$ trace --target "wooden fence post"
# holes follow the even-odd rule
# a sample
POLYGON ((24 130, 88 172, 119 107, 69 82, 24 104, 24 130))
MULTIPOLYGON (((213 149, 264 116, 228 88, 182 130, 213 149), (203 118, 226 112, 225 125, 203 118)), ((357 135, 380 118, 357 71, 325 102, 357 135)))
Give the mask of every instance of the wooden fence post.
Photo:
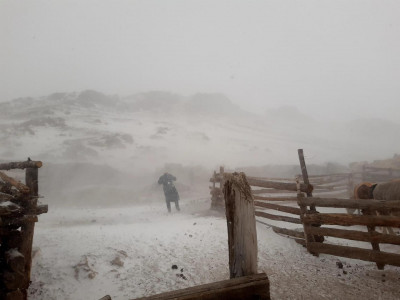
MULTIPOLYGON (((379 252, 380 251, 380 247, 378 242, 374 241, 371 241, 371 243, 372 249, 379 252)), ((367 229, 370 234, 373 235, 376 233, 375 228, 375 226, 368 226, 367 224, 367 229)), ((385 265, 385 264, 378 262, 376 262, 377 267, 379 270, 383 270, 385 265)), ((362 213, 364 215, 372 215, 372 212, 368 210, 363 210, 362 213)))
MULTIPOLYGON (((301 200, 304 196, 300 189, 300 182, 299 177, 296 177, 297 194, 298 200, 298 204, 300 208, 301 213, 300 216, 301 222, 302 220, 304 235, 305 245, 309 253, 310 252, 311 254, 311 252, 309 248, 309 243, 315 242, 315 239, 313 235, 309 233, 309 229, 311 226, 303 221, 303 219, 307 214, 307 206, 302 203, 301 200)), ((318 256, 318 254, 316 253, 312 253, 314 255, 318 256)))
MULTIPOLYGON (((34 231, 35 222, 27 221, 21 227, 22 238, 21 251, 25 258, 25 267, 26 281, 24 285, 24 289, 28 289, 30 281, 30 277, 32 261, 32 245, 33 241, 34 231)), ((37 205, 38 187, 38 168, 27 168, 25 176, 26 185, 29 187, 30 191, 29 195, 26 198, 24 205, 28 213, 30 212, 35 213, 37 205)))
POLYGON ((228 235, 229 261, 230 278, 234 278, 248 275, 257 274, 258 265, 257 264, 257 255, 258 251, 257 242, 256 226, 254 206, 254 201, 251 193, 251 189, 244 173, 234 173, 232 174, 225 174, 224 194, 225 200, 228 235))
MULTIPOLYGON (((303 182, 308 186, 310 185, 309 179, 304 157, 303 149, 298 149, 298 152, 301 169, 303 178, 303 182)), ((307 197, 312 197, 312 191, 307 191, 307 197)), ((311 204, 310 209, 312 211, 316 211, 315 206, 311 204)))

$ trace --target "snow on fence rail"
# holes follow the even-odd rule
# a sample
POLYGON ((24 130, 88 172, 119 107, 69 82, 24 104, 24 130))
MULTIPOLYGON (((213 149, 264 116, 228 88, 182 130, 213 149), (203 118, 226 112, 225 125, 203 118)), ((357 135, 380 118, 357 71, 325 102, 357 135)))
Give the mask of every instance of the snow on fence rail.
POLYGON ((27 299, 27 292, 30 282, 30 276, 32 260, 32 246, 34 230, 34 225, 38 220, 37 216, 48 211, 48 205, 38 205, 38 168, 42 167, 42 162, 38 161, 32 161, 28 159, 28 161, 22 162, 0 163, 0 170, 25 169, 25 184, 18 181, 3 172, 0 172, 0 274, 0 299, 14 300, 27 299))

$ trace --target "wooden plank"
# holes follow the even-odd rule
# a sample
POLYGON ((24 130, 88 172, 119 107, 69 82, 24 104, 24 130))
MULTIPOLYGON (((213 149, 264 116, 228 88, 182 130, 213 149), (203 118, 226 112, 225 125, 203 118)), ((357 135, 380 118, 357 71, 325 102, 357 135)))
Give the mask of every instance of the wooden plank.
POLYGON ((22 213, 22 208, 18 205, 12 202, 3 202, 1 206, 0 204, 0 215, 1 217, 5 216, 9 216, 14 215, 14 216, 23 214, 22 213), (7 204, 9 205, 6 205, 7 204))
POLYGON ((271 214, 259 211, 256 210, 255 213, 256 216, 267 218, 273 220, 287 222, 297 224, 301 224, 300 218, 296 218, 284 216, 276 215, 271 214))
POLYGON ((48 205, 46 204, 47 205, 41 204, 43 205, 38 205, 36 208, 36 212, 35 210, 36 215, 41 215, 39 214, 47 213, 48 211, 48 205))
POLYGON ((272 229, 275 233, 282 234, 297 238, 302 239, 304 239, 304 232, 302 231, 298 231, 285 228, 274 226, 270 225, 272 229))
MULTIPOLYGON (((299 157, 300 165, 301 168, 303 181, 305 185, 309 186, 310 184, 309 179, 304 157, 303 149, 298 149, 298 153, 299 157)), ((312 197, 312 190, 310 191, 304 191, 300 189, 300 190, 307 193, 307 197, 312 197)), ((297 192, 297 187, 296 190, 297 192)))
POLYGON ((320 207, 343 208, 370 209, 376 210, 389 209, 400 209, 400 200, 391 201, 381 200, 351 199, 329 198, 322 198, 315 197, 311 198, 302 198, 299 200, 302 204, 307 206, 314 205, 320 207))
POLYGON ((4 163, 0 163, 0 170, 23 169, 30 168, 39 168, 42 166, 42 162, 40 161, 35 161, 27 160, 29 161, 21 162, 14 162, 4 163))
POLYGON ((396 227, 400 227, 400 217, 392 216, 386 216, 364 215, 335 214, 326 214, 319 213, 317 214, 308 214, 302 217, 302 221, 306 224, 317 224, 336 225, 349 226, 354 225, 377 226, 396 227))
MULTIPOLYGON (((279 182, 262 180, 252 177, 247 177, 248 181, 251 186, 255 186, 260 187, 269 188, 287 191, 297 191, 296 185, 294 182, 292 183, 279 182)), ((303 192, 307 192, 312 191, 313 188, 312 185, 301 184, 301 191, 303 192)))
POLYGON ((6 226, 13 225, 17 226, 18 225, 20 226, 27 223, 33 223, 38 221, 38 219, 37 215, 24 215, 20 217, 4 217, 0 218, 0 226, 6 226))
POLYGON ((10 201, 14 199, 15 198, 11 195, 4 193, 0 192, 0 202, 10 201))
POLYGON ((229 266, 230 272, 230 278, 234 278, 249 275, 256 274, 258 269, 257 262, 257 238, 254 208, 254 201, 251 194, 251 189, 244 173, 234 173, 230 174, 225 174, 224 196, 225 200, 225 207, 228 231, 229 266))
POLYGON ((371 242, 373 241, 379 243, 383 243, 396 245, 400 245, 400 236, 387 234, 383 234, 378 232, 365 232, 353 230, 349 230, 333 228, 319 227, 311 227, 309 230, 310 233, 316 235, 329 236, 337 238, 367 242, 371 242))
POLYGON ((253 195, 266 194, 283 194, 290 193, 290 191, 285 191, 278 189, 267 188, 265 189, 252 189, 252 193, 253 195))
POLYGON ((28 194, 30 191, 29 187, 25 185, 6 175, 5 173, 1 172, 0 173, 0 177, 3 181, 7 182, 16 188, 20 191, 25 194, 28 194))
POLYGON ((251 275, 202 285, 175 291, 167 292, 147 297, 138 298, 135 300, 215 300, 219 299, 226 300, 231 299, 231 300, 254 299, 266 300, 270 299, 269 288, 269 281, 267 276, 264 272, 259 274, 251 275))
POLYGON ((354 247, 342 246, 337 245, 327 244, 313 242, 308 245, 311 251, 326 254, 356 259, 378 263, 392 265, 396 266, 400 266, 400 255, 392 253, 371 250, 354 247))
POLYGON ((284 212, 292 214, 299 215, 299 217, 301 213, 299 208, 280 205, 269 203, 262 202, 258 201, 255 201, 254 204, 255 206, 262 207, 275 210, 284 212))
POLYGON ((254 200, 258 200, 273 201, 295 201, 297 202, 298 197, 273 197, 255 196, 255 195, 253 196, 254 200))
POLYGON ((304 238, 296 238, 295 241, 297 243, 305 247, 306 247, 306 240, 305 242, 304 238))

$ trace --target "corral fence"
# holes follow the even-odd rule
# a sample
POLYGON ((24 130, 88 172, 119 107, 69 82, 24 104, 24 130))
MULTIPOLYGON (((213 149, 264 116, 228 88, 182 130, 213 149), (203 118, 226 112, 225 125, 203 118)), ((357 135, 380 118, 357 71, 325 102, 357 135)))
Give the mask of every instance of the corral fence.
MULTIPOLYGON (((377 227, 400 227, 400 216, 391 215, 400 211, 400 200, 387 201, 369 200, 353 200, 353 190, 355 185, 364 180, 376 179, 373 182, 383 182, 396 178, 399 170, 384 168, 375 168, 364 167, 361 172, 308 176, 302 148, 298 152, 302 174, 292 178, 266 178, 246 177, 253 195, 256 220, 270 227, 275 232, 292 238, 298 243, 306 247, 309 252, 315 255, 320 253, 375 262, 380 270, 386 264, 400 266, 400 255, 392 252, 400 251, 400 236, 381 233, 376 230, 377 227), (363 211, 363 215, 352 215, 347 213, 347 209, 363 211), (343 246, 343 240, 351 246, 343 246), (353 230, 346 230, 350 225, 353 230), (377 176, 383 174, 382 178, 377 176), (379 216, 375 212, 380 212, 379 216)), ((222 166, 219 173, 214 172, 213 176, 210 180, 213 184, 211 191, 211 208, 216 209, 224 207, 223 199, 224 173, 224 169, 222 166)))
POLYGON ((32 261, 32 246, 34 231, 34 226, 38 219, 38 215, 48 212, 48 205, 38 205, 38 169, 42 166, 42 162, 29 160, 24 162, 0 163, 0 205, 0 299, 13 300, 27 299, 27 290, 29 286, 32 261), (25 169, 25 183, 22 183, 2 171, 14 172, 14 169, 25 169))

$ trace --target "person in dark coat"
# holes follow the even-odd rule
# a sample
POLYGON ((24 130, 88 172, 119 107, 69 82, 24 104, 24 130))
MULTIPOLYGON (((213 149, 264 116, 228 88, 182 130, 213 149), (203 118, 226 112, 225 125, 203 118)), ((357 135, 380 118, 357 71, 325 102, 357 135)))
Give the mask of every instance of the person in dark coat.
POLYGON ((178 211, 180 211, 179 204, 179 195, 177 190, 172 181, 176 181, 176 177, 168 173, 164 173, 158 180, 158 184, 163 184, 163 188, 166 202, 167 206, 168 212, 171 212, 171 209, 170 202, 175 202, 175 206, 178 211))

